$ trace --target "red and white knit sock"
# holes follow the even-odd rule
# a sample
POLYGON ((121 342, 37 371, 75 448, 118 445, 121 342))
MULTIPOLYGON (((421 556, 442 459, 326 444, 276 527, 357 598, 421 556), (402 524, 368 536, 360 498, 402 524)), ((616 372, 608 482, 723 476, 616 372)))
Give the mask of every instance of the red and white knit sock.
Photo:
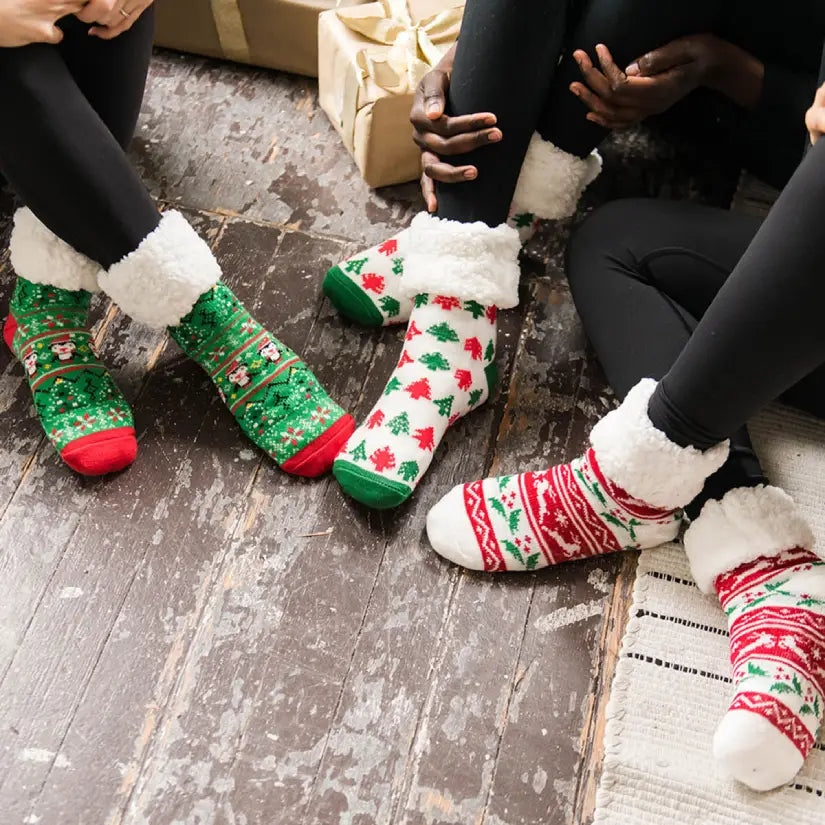
POLYGON ((720 501, 709 501, 685 534, 685 546, 698 587, 704 592, 716 591, 728 619, 734 680, 737 692, 713 739, 714 754, 729 774, 755 790, 766 791, 792 781, 813 746, 825 709, 825 562, 812 552, 813 536, 788 495, 776 487, 734 488, 720 501))
POLYGON ((591 435, 592 450, 572 462, 543 471, 485 479, 453 488, 427 515, 427 533, 435 552, 466 568, 498 572, 533 570, 571 560, 599 555, 625 548, 650 548, 676 538, 682 516, 680 509, 699 493, 706 478, 726 460, 727 443, 704 452, 676 446, 654 428, 647 415, 647 405, 656 383, 647 378, 632 389, 619 408, 610 413, 595 426, 591 435))

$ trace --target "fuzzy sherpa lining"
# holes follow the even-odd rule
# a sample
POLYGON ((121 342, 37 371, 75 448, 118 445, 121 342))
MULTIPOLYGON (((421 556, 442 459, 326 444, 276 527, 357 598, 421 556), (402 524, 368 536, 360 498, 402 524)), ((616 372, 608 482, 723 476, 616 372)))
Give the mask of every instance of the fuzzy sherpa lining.
POLYGON ((534 134, 523 162, 513 201, 514 208, 520 212, 530 212, 543 219, 559 219, 574 215, 583 190, 598 176, 602 166, 602 160, 598 152, 594 151, 584 159, 561 150, 551 142, 542 139, 538 134, 534 134))
POLYGON ((85 290, 91 292, 98 292, 98 276, 102 267, 74 249, 44 225, 30 209, 24 207, 16 211, 9 246, 11 263, 17 275, 29 281, 72 291, 85 290))
POLYGON ((518 232, 505 224, 492 228, 483 222, 465 223, 439 218, 421 212, 411 222, 409 242, 401 288, 409 298, 421 293, 439 294, 496 306, 503 309, 518 305, 518 290, 519 274, 518 257, 520 246, 518 232))
POLYGON ((657 384, 654 380, 647 378, 641 380, 630 392, 619 407, 606 415, 593 429, 590 439, 603 473, 632 496, 652 506, 671 509, 685 506, 699 494, 706 479, 725 462, 730 444, 726 441, 705 451, 690 447, 681 447, 669 440, 665 434, 654 427, 647 414, 648 402, 657 384))
POLYGON ((814 535, 789 495, 778 487, 761 485, 756 487, 744 487, 731 490, 720 500, 709 500, 685 533, 684 544, 694 578, 700 590, 706 593, 712 592, 718 576, 763 556, 772 556, 793 548, 814 549, 814 535))
POLYGON ((189 313, 200 296, 211 288, 221 277, 220 267, 210 249, 179 212, 171 211, 164 214, 157 228, 147 236, 135 250, 99 277, 100 286, 126 314, 134 319, 153 327, 176 326, 189 313))

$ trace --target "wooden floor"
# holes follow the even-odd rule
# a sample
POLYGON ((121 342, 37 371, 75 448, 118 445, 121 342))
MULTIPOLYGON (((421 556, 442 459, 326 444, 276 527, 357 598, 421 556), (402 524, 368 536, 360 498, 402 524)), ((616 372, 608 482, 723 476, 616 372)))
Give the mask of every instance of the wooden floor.
MULTIPOLYGON (((560 266, 568 227, 548 228, 528 250, 520 307, 501 315, 502 392, 450 432, 412 502, 390 513, 372 513, 344 498, 331 478, 306 482, 285 476, 243 437, 202 373, 162 334, 131 324, 104 301, 96 307, 96 334, 104 357, 134 407, 141 446, 137 463, 117 478, 83 481, 61 466, 35 420, 21 368, 0 353, 0 822, 4 825, 402 825, 569 825, 590 821, 599 766, 604 703, 625 617, 635 558, 613 557, 522 577, 494 578, 462 572, 431 553, 422 530, 427 509, 453 484, 489 474, 542 467, 578 454, 589 427, 612 403, 578 323, 560 266)), ((336 398, 359 418, 369 409, 398 356, 400 331, 365 331, 340 320, 320 292, 326 266, 404 226, 420 207, 415 184, 371 194, 317 106, 314 81, 159 52, 133 155, 152 192, 166 205, 183 209, 212 246, 231 285, 273 332, 301 351, 336 398)), ((587 195, 587 207, 622 194, 660 194, 726 203, 735 178, 642 135, 633 135, 606 147, 607 170, 587 195)), ((5 249, 12 199, 0 194, 0 248, 5 249)), ((13 282, 4 251, 0 260, 3 307, 13 282)))

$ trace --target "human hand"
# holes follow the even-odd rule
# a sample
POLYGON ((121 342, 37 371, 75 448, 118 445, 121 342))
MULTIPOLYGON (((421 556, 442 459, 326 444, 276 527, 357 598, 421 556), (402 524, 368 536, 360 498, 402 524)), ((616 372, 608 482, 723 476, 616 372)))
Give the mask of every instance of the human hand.
POLYGON ((84 3, 79 0, 0 0, 0 48, 18 47, 34 43, 57 44, 63 39, 63 33, 55 24, 60 18, 74 13, 81 9, 84 3))
POLYGON ((115 38, 132 27, 146 9, 152 4, 153 0, 90 0, 76 16, 83 22, 93 24, 89 30, 89 34, 104 40, 110 40, 115 38))
POLYGON ((410 116, 410 120, 414 128, 413 139, 422 150, 422 168, 421 189, 429 212, 434 212, 437 206, 434 182, 455 183, 476 179, 478 170, 473 166, 454 166, 441 160, 442 156, 463 154, 479 147, 500 141, 502 137, 501 131, 494 127, 497 119, 493 113, 480 113, 451 117, 445 115, 446 98, 455 54, 454 45, 434 69, 423 77, 416 90, 410 116))
POLYGON ((815 144, 819 138, 825 133, 825 83, 817 91, 812 106, 807 110, 805 121, 810 136, 811 144, 815 144))
POLYGON ((580 98, 590 110, 587 119, 609 129, 622 129, 636 124, 655 114, 664 112, 695 89, 705 84, 716 67, 721 41, 713 35, 701 34, 675 40, 637 59, 623 71, 616 65, 608 48, 603 44, 596 45, 596 50, 601 70, 594 66, 586 52, 579 50, 573 53, 586 82, 573 82, 569 89, 580 98))

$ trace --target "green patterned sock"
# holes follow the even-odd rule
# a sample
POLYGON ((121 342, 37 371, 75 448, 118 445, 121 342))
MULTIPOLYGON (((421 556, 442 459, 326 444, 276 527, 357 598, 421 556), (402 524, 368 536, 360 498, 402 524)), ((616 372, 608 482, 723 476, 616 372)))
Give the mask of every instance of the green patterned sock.
POLYGON ((97 356, 90 332, 86 329, 90 294, 84 291, 71 291, 31 282, 18 277, 4 331, 4 339, 25 368, 38 416, 48 437, 65 462, 73 469, 85 475, 98 475, 122 469, 134 460, 137 448, 132 413, 126 400, 97 356))
POLYGON ((225 403, 249 438, 265 451, 286 471, 297 475, 316 476, 329 469, 335 456, 354 428, 354 421, 328 395, 304 362, 293 352, 270 334, 253 318, 227 286, 220 281, 199 298, 193 308, 170 333, 183 350, 208 373, 225 403))

